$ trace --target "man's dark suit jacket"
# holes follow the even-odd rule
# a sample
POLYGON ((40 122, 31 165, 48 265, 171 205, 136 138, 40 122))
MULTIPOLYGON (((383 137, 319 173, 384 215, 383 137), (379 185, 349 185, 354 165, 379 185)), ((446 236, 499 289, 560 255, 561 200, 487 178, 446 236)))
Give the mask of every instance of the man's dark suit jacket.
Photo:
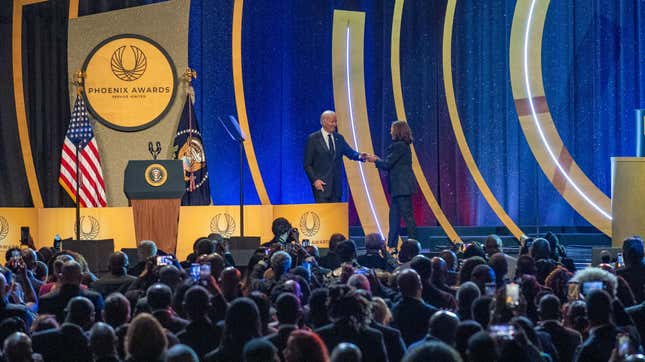
POLYGON ((375 164, 378 169, 388 171, 389 192, 392 197, 401 196, 407 196, 415 193, 417 189, 416 181, 412 169, 412 157, 410 145, 403 141, 395 141, 388 147, 385 158, 376 161, 375 164))
POLYGON ((342 135, 334 131, 333 135, 335 146, 335 153, 331 153, 323 137, 322 131, 320 130, 309 135, 305 149, 304 168, 311 185, 316 202, 340 202, 342 195, 342 157, 345 156, 353 160, 358 160, 360 154, 349 146, 342 135), (318 178, 326 183, 323 191, 319 191, 314 188, 313 184, 318 178))
POLYGON ((360 348, 363 357, 363 361, 377 362, 388 361, 387 353, 385 347, 383 336, 381 332, 375 329, 368 327, 361 328, 358 332, 354 331, 351 327, 337 323, 333 323, 314 330, 322 339, 327 347, 328 351, 332 351, 339 344, 345 342, 353 343, 360 348))
POLYGON ((83 289, 78 285, 66 284, 68 285, 63 285, 57 290, 40 297, 38 314, 54 314, 59 323, 63 323, 65 316, 65 309, 70 299, 77 296, 87 297, 94 305, 96 319, 100 320, 104 306, 104 301, 102 296, 95 292, 83 289))
POLYGON ((537 332, 547 332, 551 337, 552 342, 556 349, 559 357, 559 362, 569 362, 573 361, 576 349, 582 342, 582 337, 578 331, 562 326, 557 320, 547 320, 542 322, 536 329, 537 332))
POLYGON ((42 355, 44 361, 92 361, 92 354, 88 345, 89 341, 88 338, 80 326, 69 323, 65 323, 58 329, 52 329, 34 333, 31 338, 33 351, 42 355))
POLYGON ((403 297, 401 301, 393 307, 392 312, 393 318, 392 327, 399 329, 402 337, 407 346, 423 338, 427 335, 429 326, 430 319, 434 313, 439 310, 435 307, 430 305, 419 299, 407 297, 403 297))
POLYGON ((641 345, 645 346, 645 302, 628 308, 626 308, 626 311, 631 318, 635 325, 637 329, 641 339, 641 345))
POLYGON ((612 351, 616 343, 616 335, 618 334, 618 330, 614 325, 609 324, 593 329, 590 333, 589 337, 578 348, 574 361, 581 362, 604 362, 609 361, 612 351))
POLYGON ((637 303, 641 303, 645 301, 645 261, 643 261, 640 263, 623 268, 616 271, 616 275, 623 277, 627 282, 632 290, 637 303))
POLYGON ((199 321, 193 321, 188 324, 185 329, 177 334, 177 337, 181 343, 190 346, 197 354, 201 360, 204 360, 205 355, 219 346, 222 334, 222 328, 221 328, 207 320, 201 320, 199 321))
POLYGON ((276 348, 281 361, 284 361, 283 351, 286 347, 289 337, 292 332, 298 328, 298 326, 289 324, 279 325, 278 331, 269 335, 264 338, 272 343, 276 348))
POLYGON ((383 337, 389 361, 392 362, 399 362, 403 357, 406 351, 406 347, 399 330, 374 322, 370 323, 370 327, 380 331, 383 335, 383 337))
POLYGON ((119 292, 125 294, 130 286, 137 278, 133 276, 126 274, 120 276, 118 275, 109 274, 99 279, 92 283, 91 289, 101 294, 105 298, 110 294, 115 292, 119 292))

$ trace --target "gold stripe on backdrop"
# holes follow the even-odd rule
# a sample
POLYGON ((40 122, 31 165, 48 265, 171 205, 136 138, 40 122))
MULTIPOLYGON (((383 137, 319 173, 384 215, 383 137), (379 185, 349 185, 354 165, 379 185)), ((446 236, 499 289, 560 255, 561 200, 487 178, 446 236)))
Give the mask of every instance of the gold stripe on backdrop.
MULTIPOLYGON (((367 110, 364 75, 364 34, 365 12, 335 10, 333 20, 332 45, 332 72, 333 78, 334 100, 338 121, 338 130, 347 138, 348 144, 360 152, 374 153, 370 131, 367 110)), ((348 182, 361 224, 365 233, 379 233, 383 236, 387 235, 389 206, 387 201, 378 170, 373 165, 349 160, 344 160, 348 182)))
MULTIPOLYGON (((393 14, 391 42, 391 69, 393 93, 396 111, 398 120, 407 120, 404 104, 400 71, 400 39, 402 16, 404 0, 396 0, 393 14)), ((454 243, 461 242, 461 240, 454 228, 446 217, 430 187, 421 167, 414 145, 412 145, 412 166, 415 176, 423 195, 440 225, 450 240, 454 243)))
POLYGON ((575 210, 589 222, 608 236, 612 235, 611 200, 587 176, 570 155, 559 134, 549 110, 543 84, 541 59, 542 38, 545 22, 550 1, 518 0, 516 6, 511 30, 509 56, 509 63, 512 89, 521 128, 533 154, 544 173, 556 189, 575 210))
POLYGON ((74 19, 78 17, 79 4, 79 0, 69 0, 69 12, 68 19, 74 19))
POLYGON ((14 0, 13 7, 12 32, 12 59, 13 79, 14 97, 19 137, 24 165, 33 205, 37 208, 43 208, 43 203, 35 168, 29 134, 24 94, 22 58, 22 22, 23 6, 46 1, 44 0, 14 0))
POLYGON ((245 97, 243 84, 242 61, 242 31, 243 9, 243 0, 235 0, 234 4, 232 34, 232 63, 235 99, 239 120, 240 126, 246 137, 244 144, 244 148, 248 162, 249 167, 256 190, 262 205, 267 205, 271 204, 266 188, 264 184, 255 153, 250 131, 248 118, 246 110, 245 97))
POLYGON ((508 215, 493 194, 483 177, 472 155, 463 130, 456 103, 452 75, 452 36, 455 11, 457 0, 449 0, 447 5, 444 26, 442 50, 443 58, 443 75, 445 94, 449 111, 450 119, 457 143, 469 171, 482 194, 495 213, 501 221, 518 240, 521 240, 524 234, 508 215))

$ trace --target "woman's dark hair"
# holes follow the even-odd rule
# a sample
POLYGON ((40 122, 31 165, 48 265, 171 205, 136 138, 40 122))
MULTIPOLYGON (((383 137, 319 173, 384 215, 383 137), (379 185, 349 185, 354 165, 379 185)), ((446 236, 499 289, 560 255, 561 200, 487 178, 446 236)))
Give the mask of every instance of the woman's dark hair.
POLYGON ((141 313, 133 319, 128 328, 124 343, 128 355, 132 357, 136 360, 142 360, 154 361, 160 359, 166 350, 167 344, 167 338, 161 324, 151 315, 147 313, 141 313))
POLYGON ((282 217, 279 217, 274 220, 272 224, 272 232, 274 236, 278 236, 283 234, 289 231, 292 227, 292 226, 288 220, 282 217))
POLYGON ((345 285, 335 285, 330 287, 327 302, 330 317, 334 322, 338 322, 348 326, 353 329, 358 330, 366 325, 370 317, 371 310, 369 301, 358 292, 355 288, 345 285))
POLYGON ((479 256, 474 256, 469 258, 465 259, 462 267, 459 272, 459 283, 462 284, 466 282, 471 280, 471 275, 474 268, 479 265, 485 265, 487 264, 484 258, 479 256))
POLYGON ((271 317, 270 313, 271 303, 267 295, 259 291, 254 291, 249 294, 249 298, 254 301, 258 309, 260 318, 262 335, 267 335, 269 331, 268 327, 271 317))
POLYGON ((307 321, 310 326, 314 329, 325 325, 330 322, 327 305, 326 303, 329 295, 329 290, 326 288, 320 288, 313 290, 309 299, 309 311, 307 321))
POLYGON ((316 333, 304 330, 295 330, 290 334, 285 351, 285 361, 289 362, 296 361, 326 362, 329 361, 329 353, 324 342, 322 340, 316 333))
POLYGON ((392 123, 392 141, 402 141, 408 144, 412 144, 413 140, 411 129, 406 121, 399 121, 399 120, 392 123))
POLYGON ((226 312, 224 330, 221 342, 222 347, 226 346, 235 350, 239 350, 240 354, 245 343, 254 338, 259 337, 261 333, 260 318, 258 309, 254 301, 246 297, 242 297, 234 300, 229 306, 226 312))

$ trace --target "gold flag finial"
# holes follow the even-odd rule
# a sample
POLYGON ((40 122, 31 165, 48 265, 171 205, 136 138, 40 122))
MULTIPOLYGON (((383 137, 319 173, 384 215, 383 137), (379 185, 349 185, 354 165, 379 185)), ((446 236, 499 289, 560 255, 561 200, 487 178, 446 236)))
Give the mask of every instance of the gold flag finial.
POLYGON ((80 70, 74 73, 74 79, 72 83, 76 87, 77 95, 79 95, 82 93, 84 84, 84 80, 86 77, 86 73, 80 70))
POLYGON ((192 81, 192 79, 196 79, 197 75, 197 72, 189 67, 186 67, 186 69, 183 75, 184 80, 190 84, 192 81))

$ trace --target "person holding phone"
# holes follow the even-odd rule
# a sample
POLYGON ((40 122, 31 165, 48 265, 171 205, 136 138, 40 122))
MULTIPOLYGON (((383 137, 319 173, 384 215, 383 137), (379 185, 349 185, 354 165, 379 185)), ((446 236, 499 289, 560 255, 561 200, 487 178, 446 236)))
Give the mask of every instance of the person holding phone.
POLYGON ((412 159, 411 146, 413 139, 411 130, 407 122, 403 121, 395 121, 391 126, 390 132, 393 143, 388 147, 386 157, 382 159, 374 155, 367 156, 367 160, 374 163, 379 170, 388 171, 388 181, 391 200, 389 215, 389 223, 388 246, 396 250, 398 242, 400 219, 403 218, 407 228, 407 233, 409 238, 416 239, 416 223, 414 218, 411 198, 417 189, 416 181, 412 169, 412 159))

